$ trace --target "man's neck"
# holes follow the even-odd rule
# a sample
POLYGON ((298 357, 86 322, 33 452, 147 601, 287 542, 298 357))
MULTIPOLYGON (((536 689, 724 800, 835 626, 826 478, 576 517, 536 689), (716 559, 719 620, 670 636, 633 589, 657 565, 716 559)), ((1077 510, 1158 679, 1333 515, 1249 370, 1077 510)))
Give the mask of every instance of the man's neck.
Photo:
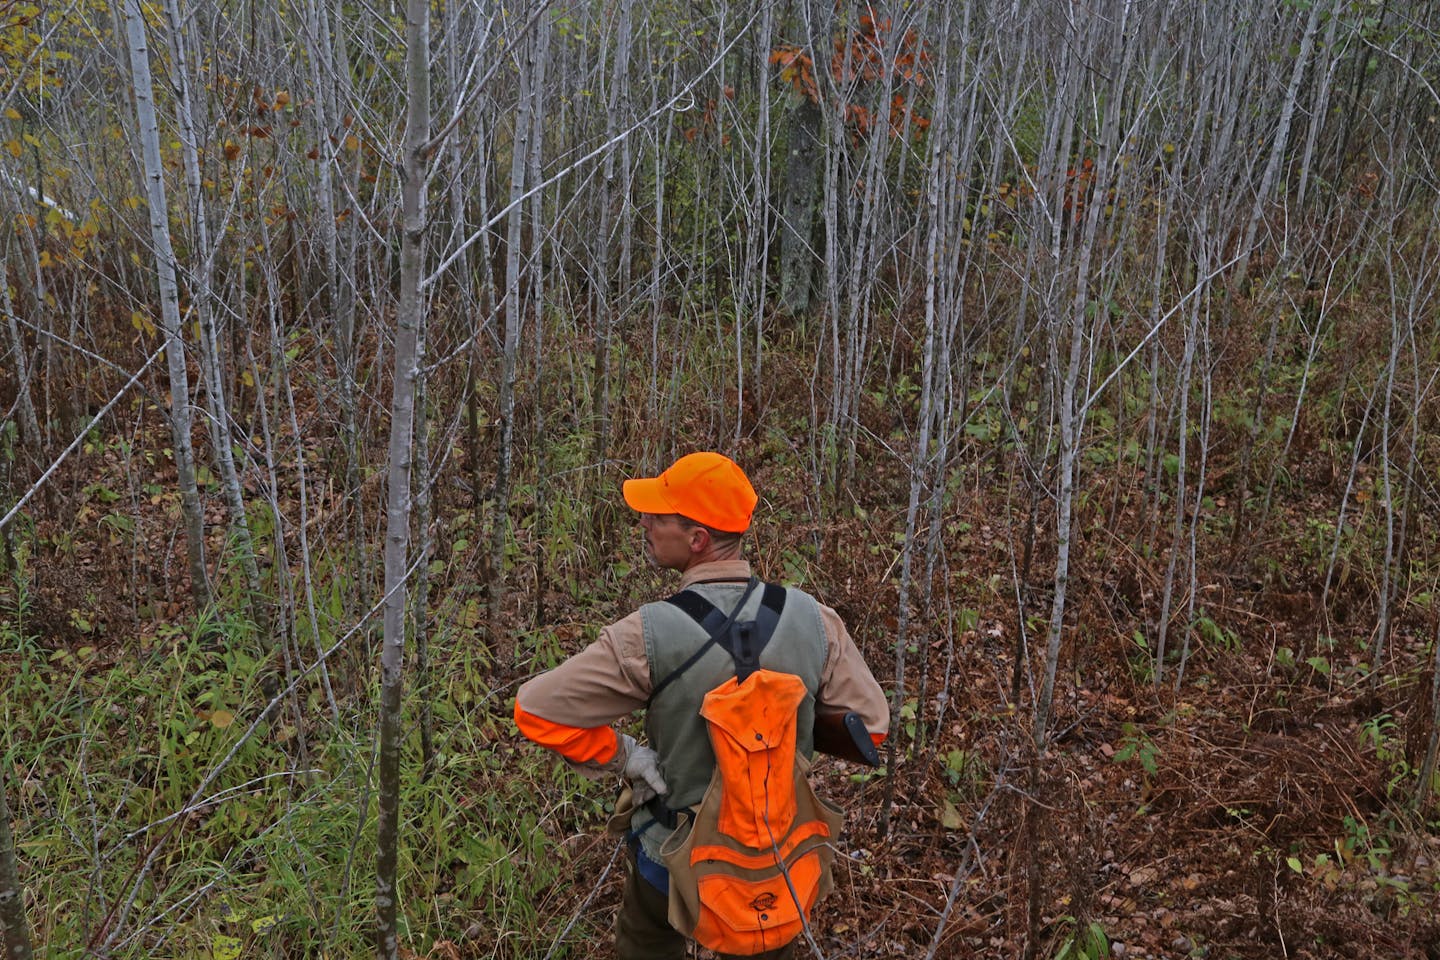
POLYGON ((703 564, 739 560, 743 559, 741 550, 739 548, 725 551, 707 550, 700 554, 693 555, 688 564, 678 570, 683 574, 703 564))

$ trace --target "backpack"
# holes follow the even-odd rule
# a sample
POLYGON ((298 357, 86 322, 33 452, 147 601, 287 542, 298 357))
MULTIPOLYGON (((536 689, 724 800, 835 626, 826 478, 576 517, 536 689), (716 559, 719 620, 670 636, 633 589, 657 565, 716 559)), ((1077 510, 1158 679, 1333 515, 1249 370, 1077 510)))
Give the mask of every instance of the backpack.
POLYGON ((800 677, 759 667, 759 656, 771 638, 784 604, 785 589, 767 583, 757 620, 736 624, 735 617, 758 582, 753 579, 734 611, 727 618, 697 594, 684 592, 669 599, 709 631, 708 643, 653 690, 651 701, 676 676, 698 660, 713 643, 722 646, 734 661, 736 674, 707 693, 701 708, 717 763, 702 801, 662 846, 661 857, 669 873, 669 921, 677 930, 718 953, 751 955, 779 948, 798 937, 816 903, 832 890, 833 843, 841 830, 842 812, 818 798, 807 779, 810 764, 797 749, 797 710, 808 691, 800 677))

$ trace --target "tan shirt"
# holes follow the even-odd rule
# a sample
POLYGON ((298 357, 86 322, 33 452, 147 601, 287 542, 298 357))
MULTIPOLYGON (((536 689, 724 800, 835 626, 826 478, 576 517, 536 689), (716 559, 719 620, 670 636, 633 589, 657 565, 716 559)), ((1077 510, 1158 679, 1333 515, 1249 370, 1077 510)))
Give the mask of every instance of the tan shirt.
MULTIPOLYGON (((524 683, 517 693, 517 714, 521 711, 565 727, 587 729, 601 727, 646 706, 652 685, 639 610, 619 621, 603 628, 595 641, 557 667, 524 683)), ((889 733, 889 708, 885 697, 837 612, 821 603, 820 610, 826 636, 826 660, 816 698, 817 713, 856 711, 874 736, 889 733)), ((684 572, 679 589, 704 581, 746 581, 751 575, 750 563, 741 559, 699 564, 684 572)))

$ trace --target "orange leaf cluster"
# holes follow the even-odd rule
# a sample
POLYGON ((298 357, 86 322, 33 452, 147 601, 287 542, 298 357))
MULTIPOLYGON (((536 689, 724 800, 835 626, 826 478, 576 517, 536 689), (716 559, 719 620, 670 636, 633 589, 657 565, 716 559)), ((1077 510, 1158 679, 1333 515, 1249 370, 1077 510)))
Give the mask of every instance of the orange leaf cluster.
POLYGON ((1074 223, 1079 223, 1093 188, 1095 175, 1093 158, 1085 157, 1078 168, 1072 167, 1066 171, 1066 188, 1063 201, 1064 212, 1072 218, 1074 223))
POLYGON ((813 69, 813 60, 796 45, 781 45, 772 50, 769 59, 769 63, 780 68, 780 82, 790 84, 796 91, 814 102, 819 102, 819 92, 813 69))
MULTIPOLYGON (((699 135, 706 133, 719 133, 719 139, 722 146, 728 146, 731 141, 730 135, 720 131, 720 126, 717 116, 718 100, 712 97, 707 99, 705 108, 698 124, 685 129, 683 133, 688 142, 694 142, 699 135)), ((734 88, 730 86, 725 86, 723 94, 727 100, 734 100, 734 88)))
MULTIPOLYGON (((878 19, 873 8, 867 5, 850 37, 838 36, 833 41, 834 50, 830 63, 830 74, 838 86, 849 87, 881 81, 889 75, 898 86, 906 85, 916 88, 924 86, 930 55, 914 30, 908 30, 897 40, 891 36, 893 25, 889 18, 878 19)), ((813 59, 799 46, 786 44, 775 47, 769 55, 769 64, 778 68, 780 82, 791 86, 796 93, 816 103, 821 102, 813 59)), ((904 91, 897 90, 891 101, 887 119, 891 137, 900 136, 907 122, 917 140, 930 124, 930 119, 912 109, 904 91)), ((857 138, 869 133, 875 121, 871 110, 857 103, 846 103, 842 105, 845 121, 857 138)))

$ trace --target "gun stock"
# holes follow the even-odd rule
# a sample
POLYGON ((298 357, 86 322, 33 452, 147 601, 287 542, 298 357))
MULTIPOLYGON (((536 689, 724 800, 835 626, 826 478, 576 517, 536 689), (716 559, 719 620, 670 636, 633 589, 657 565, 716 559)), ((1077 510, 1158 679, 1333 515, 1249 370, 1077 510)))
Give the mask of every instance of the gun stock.
POLYGON ((882 764, 867 727, 857 713, 851 711, 844 713, 816 714, 813 739, 816 750, 842 759, 877 767, 882 764))

